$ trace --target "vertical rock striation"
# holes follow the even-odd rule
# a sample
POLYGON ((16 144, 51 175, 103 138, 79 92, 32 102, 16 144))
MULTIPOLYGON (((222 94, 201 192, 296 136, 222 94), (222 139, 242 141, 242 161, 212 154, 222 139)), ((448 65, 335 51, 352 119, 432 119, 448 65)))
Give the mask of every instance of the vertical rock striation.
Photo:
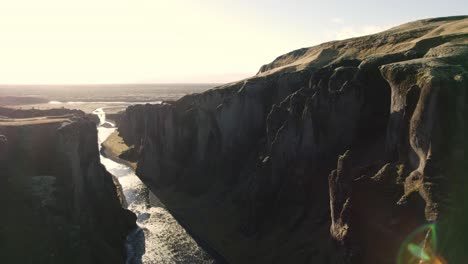
POLYGON ((94 123, 81 117, 71 116, 57 116, 20 119, 0 119, 0 163, 1 171, 0 200, 5 207, 0 222, 0 233, 1 237, 0 256, 3 261, 11 263, 124 263, 125 257, 124 243, 127 235, 135 226, 136 217, 131 212, 121 208, 111 176, 101 164, 97 144, 97 131, 94 123))
POLYGON ((468 17, 449 17, 412 22, 374 35, 327 43, 289 53, 262 67, 257 75, 247 80, 222 86, 201 94, 189 95, 175 102, 129 107, 119 121, 119 131, 124 139, 139 155, 137 174, 158 196, 170 210, 232 263, 395 263, 399 249, 407 235, 423 224, 436 222, 440 229, 440 252, 451 264, 466 259, 462 247, 465 243, 466 228, 462 224, 465 213, 463 189, 468 186, 463 176, 466 144, 464 137, 467 99, 468 17))

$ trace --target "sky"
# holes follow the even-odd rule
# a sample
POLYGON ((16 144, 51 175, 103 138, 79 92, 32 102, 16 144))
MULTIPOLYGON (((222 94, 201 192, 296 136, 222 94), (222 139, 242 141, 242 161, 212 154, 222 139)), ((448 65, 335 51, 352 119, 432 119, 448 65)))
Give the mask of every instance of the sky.
POLYGON ((411 0, 320 1, 306 0, 239 0, 235 1, 219 0, 59 0, 0 0, 0 84, 69 84, 114 83, 225 83, 254 75, 263 64, 270 62, 280 55, 299 48, 312 46, 327 41, 375 33, 412 20, 433 17, 468 14, 468 1, 464 0, 411 0))

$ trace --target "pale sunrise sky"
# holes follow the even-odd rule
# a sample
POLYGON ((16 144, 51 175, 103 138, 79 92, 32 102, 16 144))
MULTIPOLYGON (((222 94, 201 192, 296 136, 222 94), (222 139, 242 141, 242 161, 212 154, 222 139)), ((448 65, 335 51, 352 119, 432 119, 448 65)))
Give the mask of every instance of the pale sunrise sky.
POLYGON ((326 41, 374 33, 405 22, 422 18, 468 14, 468 0, 443 1, 439 0, 344 1, 278 0, 237 1, 215 0, 184 1, 180 0, 163 1, 153 0, 0 0, 0 84, 44 84, 174 82, 178 83, 193 82, 228 82, 254 75, 262 64, 268 63, 281 54, 298 48, 311 46, 326 41))

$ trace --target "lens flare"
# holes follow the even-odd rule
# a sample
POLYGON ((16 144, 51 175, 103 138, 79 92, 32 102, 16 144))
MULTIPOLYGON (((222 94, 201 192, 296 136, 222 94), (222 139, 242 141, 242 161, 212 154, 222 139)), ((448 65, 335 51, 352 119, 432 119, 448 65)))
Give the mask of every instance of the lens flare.
POLYGON ((431 258, 425 251, 421 246, 411 243, 409 244, 408 245, 408 250, 412 255, 425 261, 429 261, 431 258))
POLYGON ((404 241, 400 248, 398 256, 397 264, 448 264, 442 257, 437 255, 437 232, 435 224, 427 224, 417 229, 410 234, 404 241))

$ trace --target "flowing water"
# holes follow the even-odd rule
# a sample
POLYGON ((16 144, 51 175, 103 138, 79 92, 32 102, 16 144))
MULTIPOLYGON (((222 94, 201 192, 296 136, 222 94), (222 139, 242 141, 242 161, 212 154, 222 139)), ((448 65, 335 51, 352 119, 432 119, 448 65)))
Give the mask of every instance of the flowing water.
MULTIPOLYGON (((137 223, 139 227, 130 234, 127 239, 127 253, 128 255, 127 264, 134 264, 143 263, 147 264, 158 263, 214 263, 213 259, 205 252, 164 207, 162 203, 151 192, 135 174, 131 168, 121 163, 116 162, 101 155, 101 163, 105 166, 107 170, 117 178, 122 187, 123 193, 125 197, 128 209, 134 212, 137 216, 137 223)), ((99 147, 116 129, 115 125, 106 121, 104 108, 98 108, 93 113, 99 116, 100 122, 98 129, 98 139, 99 147)))

